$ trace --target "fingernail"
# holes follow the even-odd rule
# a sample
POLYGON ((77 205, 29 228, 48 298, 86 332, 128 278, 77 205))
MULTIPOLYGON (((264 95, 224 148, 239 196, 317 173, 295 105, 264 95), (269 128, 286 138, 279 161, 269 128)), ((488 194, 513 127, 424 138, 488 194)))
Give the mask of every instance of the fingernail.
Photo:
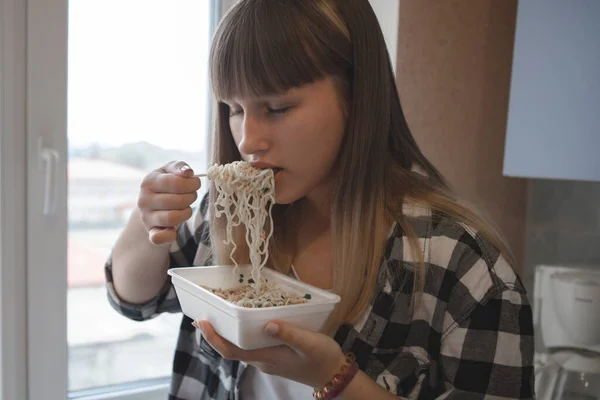
POLYGON ((190 324, 197 329, 201 329, 200 328, 197 323, 198 322, 194 321, 190 324))
POLYGON ((186 165, 182 165, 180 168, 180 170, 184 172, 192 168, 189 167, 191 166, 186 165))
POLYGON ((267 334, 272 335, 276 334, 278 332, 279 328, 278 324, 270 323, 266 326, 265 332, 266 331, 267 334))

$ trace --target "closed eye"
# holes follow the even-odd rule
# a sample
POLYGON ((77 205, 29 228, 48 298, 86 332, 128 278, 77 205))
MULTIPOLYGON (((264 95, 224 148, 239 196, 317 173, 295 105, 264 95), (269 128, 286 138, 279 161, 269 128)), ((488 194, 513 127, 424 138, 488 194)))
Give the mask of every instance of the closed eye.
POLYGON ((269 107, 268 109, 269 113, 276 114, 282 114, 288 111, 291 107, 275 108, 271 108, 269 107))
POLYGON ((229 116, 232 117, 239 115, 241 115, 243 112, 243 110, 237 110, 230 108, 229 116))

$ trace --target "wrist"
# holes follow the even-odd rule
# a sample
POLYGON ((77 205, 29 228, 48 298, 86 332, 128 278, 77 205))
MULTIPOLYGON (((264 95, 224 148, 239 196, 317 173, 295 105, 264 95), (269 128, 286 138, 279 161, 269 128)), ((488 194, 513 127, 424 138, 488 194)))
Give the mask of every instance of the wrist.
MULTIPOLYGON (((367 376, 363 372, 359 370, 350 382, 343 388, 335 399, 336 400, 349 400, 359 398, 365 398, 362 392, 364 389, 364 381, 363 379, 367 376), (358 394, 362 393, 357 398, 356 394, 358 394)), ((369 381, 374 382, 370 378, 366 377, 369 381)))
POLYGON ((312 393, 315 400, 331 400, 339 396, 343 392, 353 379, 357 373, 359 369, 353 354, 350 353, 345 355, 337 372, 322 388, 318 388, 312 393))

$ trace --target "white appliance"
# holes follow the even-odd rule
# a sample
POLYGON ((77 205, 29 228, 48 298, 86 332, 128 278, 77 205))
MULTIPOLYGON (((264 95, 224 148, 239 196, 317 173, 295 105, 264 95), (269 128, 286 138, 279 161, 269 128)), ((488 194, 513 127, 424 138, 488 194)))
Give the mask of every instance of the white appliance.
POLYGON ((536 386, 537 398, 541 400, 600 400, 600 266, 593 267, 538 266, 535 271, 533 315, 534 316, 536 343, 536 386))

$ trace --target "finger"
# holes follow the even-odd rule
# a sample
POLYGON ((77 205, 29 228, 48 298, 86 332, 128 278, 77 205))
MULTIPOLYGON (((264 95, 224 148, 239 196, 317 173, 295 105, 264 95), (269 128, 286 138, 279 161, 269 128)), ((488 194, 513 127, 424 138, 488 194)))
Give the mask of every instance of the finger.
POLYGON ((222 337, 217 333, 209 322, 205 321, 197 321, 192 324, 201 330, 205 338, 211 345, 223 358, 234 359, 249 363, 274 365, 284 357, 289 357, 291 351, 288 346, 282 345, 266 348, 251 350, 244 350, 236 346, 222 337))
POLYGON ((224 359, 245 361, 244 362, 250 361, 247 355, 248 352, 240 348, 218 335, 210 323, 203 321, 199 321, 195 323, 201 330, 204 337, 214 350, 218 352, 224 359))
POLYGON ((145 176, 140 186, 142 192, 151 193, 171 193, 175 194, 192 193, 198 191, 201 186, 200 178, 193 176, 193 172, 191 176, 182 176, 166 172, 162 168, 151 172, 145 176))
POLYGON ((160 246, 170 244, 175 241, 177 236, 175 228, 162 228, 154 227, 149 232, 149 241, 155 245, 160 246))
POLYGON ((192 176, 190 177, 185 177, 174 175, 175 174, 160 173, 154 177, 150 185, 150 190, 156 193, 166 193, 181 194, 197 192, 201 186, 200 178, 192 176))
POLYGON ((176 227, 188 220, 192 217, 193 213, 192 209, 189 207, 182 210, 161 210, 144 213, 143 218, 144 223, 147 228, 162 227, 176 227))
POLYGON ((317 338, 315 333, 307 330, 300 329, 291 324, 281 321, 275 320, 268 323, 265 328, 266 333, 280 340, 293 349, 301 353, 309 354, 314 347, 314 343, 317 338))
POLYGON ((186 162, 180 161, 172 161, 163 166, 163 167, 159 169, 163 172, 172 174, 183 177, 191 177, 195 174, 193 170, 186 162))
POLYGON ((140 210, 153 210, 157 211, 162 210, 183 210, 187 208, 197 200, 198 196, 197 191, 192 193, 180 194, 175 194, 155 193, 151 195, 144 195, 139 197, 137 205, 140 210))

